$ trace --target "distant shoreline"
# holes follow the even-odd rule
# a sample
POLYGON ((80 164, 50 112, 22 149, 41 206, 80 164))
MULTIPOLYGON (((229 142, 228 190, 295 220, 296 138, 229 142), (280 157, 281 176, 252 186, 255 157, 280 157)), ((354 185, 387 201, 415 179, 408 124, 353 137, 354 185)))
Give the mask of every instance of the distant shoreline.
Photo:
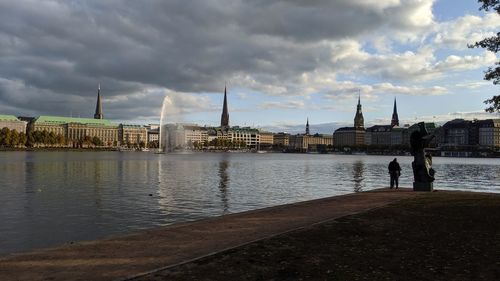
POLYGON ((94 151, 98 152, 103 151, 118 151, 118 148, 64 148, 56 147, 52 148, 48 147, 38 147, 34 148, 0 148, 0 152, 6 152, 13 151, 11 152, 18 151, 50 151, 54 152, 65 151, 79 151, 83 152, 90 151, 94 151))
MULTIPOLYGON (((252 153, 260 154, 275 153, 279 154, 283 153, 290 154, 317 154, 348 155, 356 155, 379 156, 411 156, 410 154, 397 152, 391 153, 369 152, 346 153, 337 151, 333 152, 309 152, 287 151, 282 151, 266 150, 262 151, 242 150, 233 150, 235 151, 227 150, 184 150, 182 151, 174 151, 173 154, 186 152, 193 153, 238 153, 236 154, 245 153, 252 153)), ((42 147, 20 148, 14 148, 0 147, 0 152, 42 151, 47 152, 108 152, 112 151, 119 152, 155 152, 157 148, 152 148, 148 151, 143 151, 134 149, 126 150, 121 150, 118 147, 108 148, 103 147, 99 148, 76 148, 54 147, 42 147)), ((494 159, 500 158, 500 152, 498 155, 478 156, 450 156, 434 155, 434 157, 457 158, 478 158, 483 159, 487 158, 494 159)))

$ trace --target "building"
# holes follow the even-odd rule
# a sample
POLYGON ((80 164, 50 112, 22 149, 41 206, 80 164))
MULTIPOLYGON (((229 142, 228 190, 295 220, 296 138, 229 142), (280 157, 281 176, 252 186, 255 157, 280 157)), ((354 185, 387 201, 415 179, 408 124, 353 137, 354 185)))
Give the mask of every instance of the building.
POLYGON ((27 131, 27 123, 28 122, 19 120, 16 116, 10 115, 0 115, 0 129, 7 127, 10 130, 15 130, 19 133, 26 133, 27 131))
POLYGON ((118 131, 119 126, 111 121, 103 119, 79 118, 52 116, 40 116, 35 119, 32 125, 32 131, 45 131, 64 136, 68 143, 68 145, 73 145, 84 141, 85 137, 98 138, 101 140, 104 146, 114 146, 118 145, 120 141, 118 131))
POLYGON ((464 147, 475 144, 470 141, 470 137, 472 129, 473 123, 474 122, 462 119, 455 119, 448 122, 443 125, 443 130, 444 136, 443 143, 440 144, 444 146, 460 147, 464 147))
POLYGON ((360 101, 360 97, 358 97, 358 101, 357 108, 354 120, 354 127, 343 127, 336 130, 333 135, 333 142, 335 146, 339 148, 346 147, 360 147, 365 145, 365 137, 364 120, 362 112, 362 107, 360 101))
POLYGON ((362 112, 362 107, 360 101, 360 96, 358 96, 358 101, 356 113, 354 120, 354 128, 358 130, 364 130, 364 118, 362 112))
POLYGON ((500 150, 500 119, 490 119, 478 121, 478 128, 479 134, 478 132, 479 137, 478 144, 481 146, 496 150, 500 150))
POLYGON ((208 129, 205 127, 201 127, 197 125, 193 124, 189 124, 184 126, 184 132, 185 144, 189 147, 193 147, 194 144, 199 143, 203 143, 208 141, 208 129))
POLYGON ((399 127, 399 125, 398 125, 391 127, 391 145, 394 146, 409 146, 409 142, 408 127, 410 126, 406 125, 405 127, 399 127))
POLYGON ((298 135, 289 135, 289 143, 288 148, 293 150, 305 152, 310 151, 326 151, 327 147, 332 146, 333 144, 333 135, 314 134, 316 135, 296 134, 298 135))
POLYGON ((288 143, 287 148, 296 151, 306 152, 315 151, 325 151, 333 145, 333 135, 328 135, 318 134, 310 135, 310 131, 309 122, 308 118, 307 118, 305 130, 305 134, 290 135, 287 137, 288 143))
POLYGON ((391 120, 391 127, 398 126, 399 126, 399 119, 397 111, 396 100, 396 98, 394 98, 394 103, 393 112, 391 120))
POLYGON ((227 129, 220 127, 202 127, 195 124, 181 124, 167 124, 165 127, 166 132, 165 136, 166 140, 164 144, 167 150, 182 149, 191 149, 196 147, 199 145, 209 145, 209 142, 216 140, 223 141, 231 141, 232 139, 231 133, 227 129))
POLYGON ((363 130, 356 129, 353 127, 344 127, 336 130, 333 135, 333 140, 334 146, 339 148, 344 147, 360 147, 365 145, 365 131, 363 130))
POLYGON ((96 108, 94 116, 94 119, 103 119, 102 107, 101 102, 100 89, 100 85, 99 83, 98 87, 96 108))
POLYGON ((333 145, 333 136, 328 134, 314 134, 304 139, 305 144, 307 147, 308 151, 326 151, 326 149, 332 147, 333 145))
POLYGON ((224 93, 224 97, 223 108, 221 116, 221 122, 220 126, 223 128, 228 129, 229 127, 229 117, 227 101, 227 88, 225 85, 224 93))
POLYGON ((396 98, 394 98, 393 112, 390 125, 375 125, 371 127, 366 129, 365 138, 365 144, 368 146, 380 147, 387 148, 393 146, 404 146, 409 145, 408 132, 408 126, 404 127, 399 127, 399 119, 397 111, 397 107, 396 98))
POLYGON ((500 149, 500 119, 474 120, 455 119, 444 124, 442 128, 442 134, 443 136, 440 143, 440 147, 444 150, 452 149, 453 150, 475 150, 482 148, 496 150, 500 149))
POLYGON ((128 146, 137 147, 142 145, 145 146, 147 145, 147 130, 144 126, 140 125, 133 125, 119 124, 119 138, 122 146, 128 146))
POLYGON ((290 134, 284 132, 280 132, 273 135, 273 144, 276 148, 277 147, 285 148, 289 146, 289 142, 290 134))
POLYGON ((147 143, 149 144, 154 143, 158 143, 159 141, 159 131, 160 125, 158 124, 149 124, 145 126, 145 127, 147 131, 147 143))
POLYGON ((394 126, 390 125, 375 125, 366 129, 365 138, 365 144, 368 146, 389 147, 392 146, 405 146, 409 145, 408 131, 408 127, 400 127, 397 125, 394 126))
POLYGON ((376 125, 366 129, 365 138, 365 144, 369 146, 391 146, 392 144, 392 126, 390 125, 376 125))
POLYGON ((250 148, 260 148, 261 138, 259 131, 256 129, 248 127, 242 127, 236 126, 234 127, 233 127, 229 130, 228 135, 229 139, 234 143, 236 142, 240 142, 244 141, 247 147, 250 148))
POLYGON ((273 146, 274 142, 274 134, 270 132, 263 131, 259 131, 260 137, 260 148, 263 149, 271 148, 273 146))

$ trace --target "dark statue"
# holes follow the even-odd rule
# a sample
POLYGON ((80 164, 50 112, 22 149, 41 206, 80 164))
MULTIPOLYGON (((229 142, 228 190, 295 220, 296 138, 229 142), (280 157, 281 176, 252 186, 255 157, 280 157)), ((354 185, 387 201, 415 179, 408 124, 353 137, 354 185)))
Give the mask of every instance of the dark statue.
POLYGON ((435 171, 432 168, 432 159, 431 155, 425 153, 425 148, 427 148, 432 139, 436 136, 433 134, 429 134, 425 126, 424 122, 418 123, 419 129, 418 131, 414 131, 410 136, 411 153, 414 157, 414 161, 412 163, 412 167, 414 176, 414 180, 413 187, 414 191, 432 191, 435 171))

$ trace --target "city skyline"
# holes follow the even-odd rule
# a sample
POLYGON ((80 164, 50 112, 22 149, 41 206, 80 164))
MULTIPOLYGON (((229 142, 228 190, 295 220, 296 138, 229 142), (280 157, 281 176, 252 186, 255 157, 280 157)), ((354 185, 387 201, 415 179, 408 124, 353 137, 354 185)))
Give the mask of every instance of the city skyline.
MULTIPOLYGON (((367 122, 366 127, 362 111, 361 95, 358 92, 358 97, 354 117, 354 123, 339 123, 313 124, 309 125, 309 117, 306 118, 306 123, 287 127, 290 130, 281 130, 281 128, 264 127, 253 124, 250 126, 245 123, 244 125, 237 124, 233 124, 233 127, 249 127, 274 133, 283 132, 291 134, 302 134, 305 132, 306 135, 313 134, 329 134, 344 126, 349 127, 354 124, 354 128, 365 129, 372 126, 389 125, 385 123, 377 123, 367 122)), ((229 123, 229 113, 227 97, 227 85, 225 85, 223 95, 223 103, 221 109, 221 115, 220 124, 215 125, 205 124, 200 124, 189 122, 168 122, 165 124, 175 124, 196 125, 212 127, 219 127, 229 129, 232 127, 229 123)), ((390 126, 408 127, 413 124, 422 121, 417 119, 411 122, 399 124, 399 119, 397 109, 397 101, 394 97, 390 126)), ((83 116, 84 119, 104 119, 101 97, 100 83, 97 88, 97 94, 95 110, 93 117, 83 116)), ((50 115, 30 116, 23 116, 19 118, 28 119, 37 119, 42 116, 44 117, 67 118, 67 117, 74 118, 73 116, 58 116, 50 115)), ((446 122, 458 119, 465 119, 463 118, 456 118, 443 120, 439 121, 434 119, 428 123, 435 123, 439 126, 446 122)), ((159 123, 144 123, 136 122, 134 126, 138 125, 142 126, 151 125, 159 126, 159 123)), ((172 104, 169 98, 165 105, 167 109, 172 104)), ((121 122, 126 125, 135 121, 121 122)), ((107 122, 112 121, 117 122, 117 120, 106 120, 107 122)), ((491 115, 485 115, 491 119, 491 115)), ((77 119, 82 117, 78 115, 77 119)), ((16 117, 16 114, 11 115, 16 117)))
POLYGON ((482 80, 483 71, 497 60, 496 55, 480 49, 468 49, 466 45, 493 33, 500 25, 499 15, 478 10, 479 4, 474 1, 429 0, 419 1, 339 1, 299 4, 292 2, 276 2, 267 6, 254 3, 237 2, 234 6, 225 6, 216 1, 210 3, 200 2, 187 8, 181 3, 153 4, 139 7, 127 6, 117 10, 113 3, 98 4, 94 2, 57 3, 41 2, 38 9, 29 8, 29 2, 20 1, 1 5, 0 43, 3 51, 0 55, 0 113, 31 116, 50 115, 93 117, 87 105, 95 103, 95 87, 101 83, 104 118, 129 123, 158 123, 162 99, 167 94, 172 102, 167 114, 171 121, 212 125, 220 124, 221 97, 224 81, 227 81, 227 98, 231 108, 231 125, 259 127, 273 131, 303 131, 307 117, 311 132, 329 133, 339 127, 352 126, 353 112, 360 92, 366 128, 375 124, 390 124, 394 97, 398 102, 399 121, 401 125, 424 121, 444 122, 456 118, 474 119, 498 118, 498 114, 485 114, 483 101, 496 93, 495 85, 482 80), (253 20, 255 16, 262 19, 258 24, 253 20), (343 14, 355 15, 347 19, 343 14), (36 26, 36 32, 27 32, 36 26), (253 16, 245 15, 243 9, 253 16))

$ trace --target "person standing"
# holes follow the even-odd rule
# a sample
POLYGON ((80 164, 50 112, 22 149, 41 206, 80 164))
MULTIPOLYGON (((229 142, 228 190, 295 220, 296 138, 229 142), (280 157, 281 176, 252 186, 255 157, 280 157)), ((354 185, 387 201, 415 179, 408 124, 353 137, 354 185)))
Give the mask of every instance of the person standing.
POLYGON ((390 162, 388 168, 390 176, 390 188, 392 189, 394 186, 395 184, 395 188, 398 189, 398 180, 400 175, 401 169, 399 163, 397 162, 397 158, 394 158, 394 160, 390 162))

